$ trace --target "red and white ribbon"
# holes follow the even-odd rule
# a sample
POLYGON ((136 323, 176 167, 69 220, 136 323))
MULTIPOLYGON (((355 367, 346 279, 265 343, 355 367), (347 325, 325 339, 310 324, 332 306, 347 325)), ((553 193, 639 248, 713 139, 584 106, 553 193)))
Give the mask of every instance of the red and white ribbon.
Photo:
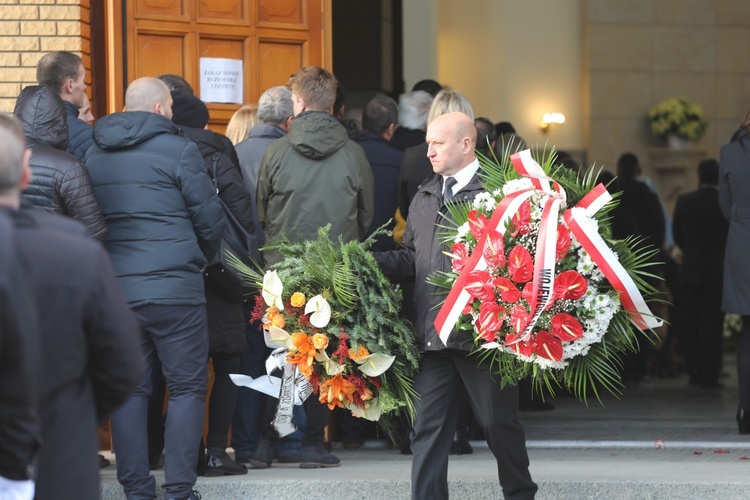
POLYGON ((663 324, 651 312, 632 278, 622 266, 616 256, 601 237, 596 226, 591 221, 592 216, 612 199, 603 184, 599 184, 586 195, 576 206, 566 211, 563 216, 569 229, 599 268, 615 290, 620 293, 620 300, 624 310, 628 312, 635 325, 641 330, 657 328, 663 324))
MULTIPOLYGON (((517 172, 531 180, 534 189, 519 190, 506 196, 501 200, 489 221, 473 252, 458 277, 437 316, 434 325, 442 342, 446 344, 466 306, 473 299, 465 289, 470 273, 487 269, 482 252, 490 230, 504 235, 508 220, 514 216, 524 201, 540 191, 544 194, 543 209, 537 241, 531 300, 531 320, 526 326, 523 333, 516 341, 528 339, 539 316, 554 296, 555 258, 559 209, 565 208, 566 197, 564 189, 553 179, 547 177, 543 169, 531 156, 530 149, 511 155, 511 161, 517 172)), ((637 287, 613 253, 599 235, 590 218, 612 198, 601 183, 590 192, 572 209, 568 209, 563 216, 569 228, 614 288, 619 292, 624 309, 630 313, 636 326, 641 329, 658 327, 662 324, 651 313, 637 287)))

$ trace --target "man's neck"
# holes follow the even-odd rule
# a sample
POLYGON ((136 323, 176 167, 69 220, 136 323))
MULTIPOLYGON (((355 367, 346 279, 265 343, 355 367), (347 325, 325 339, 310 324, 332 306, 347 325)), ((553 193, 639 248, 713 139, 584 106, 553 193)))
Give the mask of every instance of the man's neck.
POLYGON ((20 195, 14 194, 16 195, 0 195, 0 207, 5 208, 16 210, 20 209, 20 195))

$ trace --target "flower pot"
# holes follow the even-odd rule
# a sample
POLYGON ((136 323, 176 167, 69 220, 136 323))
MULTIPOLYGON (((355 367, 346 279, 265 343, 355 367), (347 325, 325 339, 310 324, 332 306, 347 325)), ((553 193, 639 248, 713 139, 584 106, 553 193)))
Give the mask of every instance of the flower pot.
POLYGON ((680 137, 675 134, 669 134, 667 138, 669 148, 675 150, 683 150, 690 149, 690 141, 686 139, 680 137))

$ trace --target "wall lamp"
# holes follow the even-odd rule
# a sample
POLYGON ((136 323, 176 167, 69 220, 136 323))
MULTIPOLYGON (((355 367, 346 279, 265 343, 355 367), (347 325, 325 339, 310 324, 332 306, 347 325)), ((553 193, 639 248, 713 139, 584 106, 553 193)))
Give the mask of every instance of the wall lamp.
POLYGON ((541 132, 547 133, 553 124, 557 125, 561 125, 565 122, 565 118, 564 114, 557 112, 551 113, 545 113, 540 124, 541 132))

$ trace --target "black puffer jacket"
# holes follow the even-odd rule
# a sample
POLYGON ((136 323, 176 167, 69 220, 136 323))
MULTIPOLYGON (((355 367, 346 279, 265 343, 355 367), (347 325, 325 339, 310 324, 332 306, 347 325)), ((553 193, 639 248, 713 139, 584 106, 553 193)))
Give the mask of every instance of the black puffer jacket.
MULTIPOLYGON (((214 353, 240 353, 246 350, 245 324, 242 303, 247 290, 237 283, 218 264, 208 268, 204 274, 206 287, 209 336, 209 352, 214 353)), ((231 161, 231 153, 227 154, 226 146, 221 135, 209 130, 180 126, 184 136, 194 141, 198 146, 203 159, 207 175, 212 176, 212 161, 216 157, 216 171, 219 196, 237 220, 251 235, 254 231, 253 212, 250 195, 245 189, 240 167, 231 161)), ((234 149, 230 142, 230 149, 234 149)))
POLYGON ((88 149, 93 143, 93 129, 91 125, 78 118, 79 112, 78 108, 72 102, 64 101, 67 115, 66 116, 68 127, 68 132, 69 138, 68 140, 67 151, 82 161, 88 149))
POLYGON ((105 238, 106 226, 101 210, 93 194, 90 177, 84 165, 75 157, 65 151, 68 143, 68 131, 65 106, 59 95, 47 87, 39 86, 31 86, 25 88, 18 97, 14 112, 22 123, 28 146, 31 151, 30 164, 33 176, 29 184, 22 194, 23 203, 38 207, 44 210, 72 217, 82 223, 95 238, 101 241, 105 238))
POLYGON ((224 214, 214 188, 206 173, 197 145, 179 134, 177 126, 164 116, 142 111, 130 111, 111 114, 99 119, 94 126, 94 145, 88 151, 85 161, 108 225, 106 246, 111 255, 115 270, 131 306, 145 304, 190 305, 205 304, 203 273, 207 262, 216 252, 225 226, 224 214))
MULTIPOLYGON (((442 252, 450 250, 446 246, 439 244, 435 233, 437 229, 436 223, 444 221, 439 212, 446 211, 441 194, 441 176, 433 174, 419 188, 410 206, 407 225, 401 245, 397 250, 375 253, 375 257, 384 273, 390 277, 415 277, 414 302, 417 317, 415 326, 421 351, 432 351, 446 349, 433 325, 439 310, 438 306, 446 297, 442 290, 425 281, 435 271, 451 271, 451 259, 442 252)), ((470 351, 474 344, 471 332, 454 332, 448 340, 447 348, 470 351)), ((476 174, 469 183, 454 196, 454 200, 471 200, 484 189, 476 174)))

